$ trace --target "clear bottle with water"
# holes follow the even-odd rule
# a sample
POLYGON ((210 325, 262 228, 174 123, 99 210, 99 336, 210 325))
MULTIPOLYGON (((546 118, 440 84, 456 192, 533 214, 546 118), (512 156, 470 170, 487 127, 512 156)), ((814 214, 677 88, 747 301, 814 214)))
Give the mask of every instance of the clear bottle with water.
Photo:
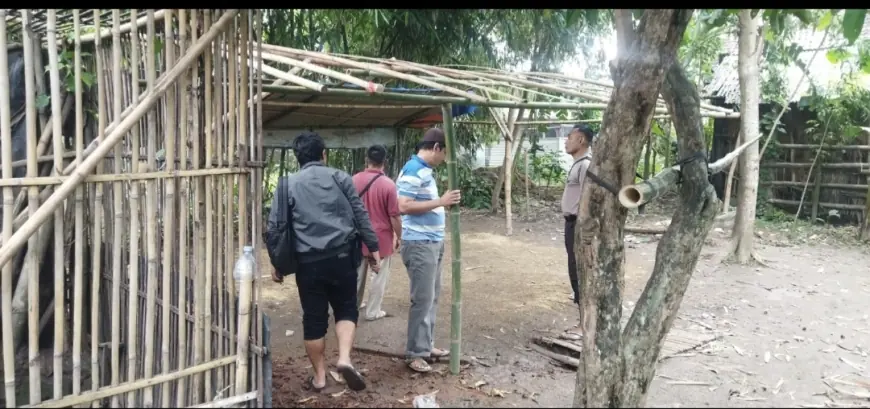
POLYGON ((253 246, 245 246, 241 257, 236 262, 233 274, 234 279, 237 281, 253 280, 256 269, 256 261, 253 252, 253 246))
POLYGON ((413 408, 438 408, 440 407, 432 395, 419 395, 414 398, 413 403, 413 408))

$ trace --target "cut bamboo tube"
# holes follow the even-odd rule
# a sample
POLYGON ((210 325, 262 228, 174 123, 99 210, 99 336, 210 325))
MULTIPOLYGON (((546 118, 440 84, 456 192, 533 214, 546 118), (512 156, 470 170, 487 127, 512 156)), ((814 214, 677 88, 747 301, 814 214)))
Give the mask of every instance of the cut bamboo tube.
MULTIPOLYGON (((154 368, 156 305, 158 258, 157 241, 157 222, 156 207, 157 203, 156 182, 152 180, 146 183, 145 207, 147 266, 145 330, 144 355, 144 369, 143 378, 148 379, 152 377, 154 368)), ((146 19, 146 94, 154 93, 156 71, 155 26, 155 19, 154 10, 148 9, 146 19)), ((157 143, 157 109, 147 112, 147 170, 154 170, 158 167, 156 161, 157 143)), ((153 407, 153 389, 149 387, 143 391, 143 405, 147 408, 153 407)))
MULTIPOLYGON (((6 20, 8 12, 4 9, 0 9, 0 102, 0 133, 0 158, 2 169, 2 177, 5 179, 13 177, 12 160, 12 133, 10 105, 4 101, 10 101, 8 62, 7 25, 6 20)), ((0 284, 2 295, 0 310, 2 310, 2 332, 5 394, 5 404, 9 407, 16 407, 15 380, 15 353, 13 337, 12 312, 12 281, 13 267, 10 263, 2 268, 2 284, 0 284)), ((12 236, 13 221, 14 195, 12 188, 3 188, 3 219, 2 232, 4 243, 12 236)))
POLYGON ((155 87, 153 91, 147 94, 142 102, 138 104, 130 115, 122 120, 97 146, 89 157, 82 162, 73 172, 73 177, 68 180, 54 192, 34 214, 21 227, 0 249, 0 266, 5 265, 35 231, 51 214, 56 206, 66 199, 89 172, 93 170, 101 159, 123 136, 157 101, 166 90, 183 72, 184 68, 195 62, 210 40, 216 37, 238 12, 238 10, 229 10, 222 15, 218 22, 205 34, 175 66, 161 76, 164 80, 155 87))
MULTIPOLYGON (((101 342, 100 309, 102 270, 102 264, 103 220, 104 216, 103 211, 103 184, 99 183, 95 185, 95 199, 93 203, 94 209, 92 213, 94 217, 92 239, 92 264, 91 319, 90 323, 91 345, 91 388, 94 392, 101 387, 100 376, 99 346, 101 342)), ((104 74, 101 59, 98 54, 102 50, 101 37, 96 37, 95 42, 95 51, 96 89, 98 96, 98 113, 97 137, 102 140, 105 136, 106 120, 104 74)), ((102 166, 103 162, 101 157, 108 153, 107 149, 96 158, 93 168, 98 172, 102 166)), ((94 9, 94 22, 96 31, 100 31, 100 9, 94 9)), ((99 402, 94 402, 94 407, 100 407, 99 402)))
MULTIPOLYGON (((214 249, 214 192, 215 188, 214 177, 208 175, 205 179, 205 258, 203 316, 203 360, 208 361, 212 359, 213 333, 212 329, 213 291, 214 262, 215 258, 214 249)), ((205 154, 205 162, 204 167, 208 170, 212 168, 214 137, 213 117, 212 113, 214 105, 212 88, 213 84, 212 80, 215 76, 203 78, 204 94, 203 104, 204 112, 205 154)), ((213 42, 205 52, 203 59, 205 73, 212 73, 214 57, 213 49, 217 42, 213 42)), ((204 372, 204 389, 207 398, 213 389, 212 380, 212 370, 204 372)), ((211 25, 211 10, 203 10, 203 30, 209 29, 211 25)))
MULTIPOLYGON (((122 231, 124 220, 124 210, 122 206, 122 183, 114 182, 112 187, 114 220, 113 228, 112 271, 111 320, 111 386, 117 386, 120 382, 120 370, 121 304, 120 300, 122 231)), ((120 32, 120 9, 112 9, 112 88, 115 93, 113 97, 113 118, 116 122, 122 113, 121 53, 120 32)), ((121 145, 115 145, 114 171, 117 175, 121 173, 121 145)), ((114 395, 111 400, 111 407, 120 407, 120 396, 114 395)))
POLYGON ((240 282, 238 324, 238 338, 235 383, 235 395, 243 393, 246 389, 247 383, 249 352, 249 336, 250 332, 251 316, 253 277, 250 279, 245 279, 240 282))
POLYGON ((231 356, 223 357, 194 367, 190 367, 180 371, 159 375, 120 385, 116 387, 107 387, 91 392, 76 396, 72 396, 56 401, 47 401, 41 404, 23 406, 23 408, 57 408, 70 407, 100 400, 114 395, 127 393, 160 385, 184 377, 205 371, 227 366, 235 362, 236 356, 231 356))
MULTIPOLYGON (((170 372, 170 321, 171 289, 173 258, 173 249, 176 245, 174 236, 176 199, 175 184, 175 179, 166 179, 164 186, 163 208, 164 212, 163 217, 162 281, 161 285, 162 305, 162 328, 161 337, 162 363, 161 367, 163 375, 170 372)), ((165 136, 164 146, 166 171, 173 172, 175 168, 175 156, 177 123, 176 114, 176 87, 173 83, 164 95, 164 125, 163 129, 165 136)), ((168 71, 176 65, 172 23, 174 14, 170 9, 164 15, 164 44, 163 51, 165 58, 165 67, 168 71)), ((170 385, 166 385, 161 388, 162 407, 170 407, 170 385)))
MULTIPOLYGON (((205 230, 203 224, 205 181, 206 177, 196 177, 195 181, 194 202, 194 216, 195 234, 194 255, 195 259, 194 268, 194 327, 193 340, 194 348, 193 366, 199 365, 203 362, 204 350, 204 305, 207 301, 204 297, 204 275, 209 272, 205 269, 205 230)), ((199 93, 200 85, 199 70, 194 68, 191 72, 191 85, 189 97, 192 111, 190 129, 193 145, 193 167, 197 170, 201 170, 201 142, 199 121, 200 117, 200 100, 199 93)), ((199 373, 193 376, 191 400, 194 405, 202 401, 203 374, 199 373)), ((196 42, 198 34, 199 11, 194 9, 191 13, 191 41, 196 42)))
MULTIPOLYGON (((139 324, 139 283, 140 249, 139 245, 140 235, 140 225, 139 221, 140 209, 140 185, 137 181, 130 184, 130 235, 129 252, 130 256, 129 275, 128 316, 127 359, 127 382, 132 382, 136 380, 139 368, 138 332, 139 324)), ((137 101, 139 96, 140 50, 138 24, 132 24, 130 32, 131 42, 130 59, 132 91, 131 101, 137 101)), ((140 150, 140 123, 132 128, 131 139, 131 174, 139 174, 140 150)), ((127 394, 127 408, 136 407, 136 392, 127 394)), ((131 18, 135 19, 138 14, 138 9, 131 9, 131 18)))
MULTIPOLYGON (((72 358, 73 366, 73 378, 72 389, 73 395, 81 394, 81 385, 82 379, 81 372, 83 304, 84 276, 84 190, 83 186, 77 186, 75 193, 75 231, 74 250, 75 260, 73 285, 74 289, 72 358)), ((75 126, 75 151, 77 160, 81 162, 84 150, 84 125, 85 127, 82 86, 82 64, 80 10, 73 9, 74 45, 75 126)))
MULTIPOLYGON (((452 298, 451 321, 450 370, 454 374, 458 374, 460 369, 461 345, 461 255, 460 232, 460 211, 458 204, 450 207, 451 258, 452 262, 452 298)), ((442 106, 442 113, 444 120, 445 141, 447 146, 448 152, 447 168, 448 172, 448 190, 458 190, 457 160, 452 117, 452 107, 449 103, 442 106)))
MULTIPOLYGON (((62 205, 55 211, 54 220, 54 341, 53 395, 54 399, 61 399, 63 391, 64 320, 65 316, 64 309, 65 304, 64 299, 65 265, 64 250, 64 211, 62 205)), ((47 9, 46 27, 47 49, 49 62, 51 117, 51 123, 53 131, 53 138, 54 172, 63 167, 63 159, 64 145, 62 131, 61 86, 58 61, 56 33, 56 9, 47 9)))
MULTIPOLYGON (((46 239, 38 234, 30 234, 28 240, 28 248, 26 255, 28 262, 19 280, 27 276, 28 355, 29 361, 29 391, 31 404, 39 403, 41 399, 41 370, 38 341, 39 303, 39 258, 42 253, 38 249, 39 241, 46 239)), ((34 43, 31 36, 31 10, 21 10, 24 57, 26 128, 27 144, 26 148, 28 161, 27 172, 27 177, 35 177, 38 173, 36 158, 36 143, 37 139, 34 73, 38 68, 34 66, 34 43)), ((28 214, 30 218, 35 217, 39 203, 39 192, 37 187, 29 187, 28 192, 28 214)), ((5 243, 2 249, 6 248, 15 236, 5 243)))
MULTIPOLYGON (((182 178, 179 182, 179 209, 178 256, 179 262, 178 271, 178 308, 185 313, 188 309, 187 297, 188 285, 188 264, 189 188, 189 178, 182 178)), ((190 87, 188 74, 192 69, 179 78, 178 97, 179 112, 178 125, 180 130, 179 147, 179 158, 184 159, 180 165, 181 170, 185 170, 188 157, 187 147, 189 140, 188 116, 189 100, 186 90, 190 87)), ((187 320, 179 316, 177 336, 178 341, 177 370, 185 369, 188 355, 187 342, 187 320)), ((187 10, 181 8, 178 13, 179 54, 184 55, 187 47, 188 29, 188 19, 187 10)), ((176 391, 176 407, 182 407, 186 405, 186 393, 187 387, 185 377, 177 380, 176 391)))

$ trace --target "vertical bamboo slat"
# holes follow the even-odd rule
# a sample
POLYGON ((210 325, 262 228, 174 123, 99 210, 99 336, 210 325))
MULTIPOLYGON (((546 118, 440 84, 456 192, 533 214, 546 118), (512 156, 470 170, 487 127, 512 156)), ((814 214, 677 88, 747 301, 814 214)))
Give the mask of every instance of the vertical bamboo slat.
MULTIPOLYGON (((0 150, 0 161, 2 161, 2 178, 7 179, 13 177, 12 162, 12 144, 11 111, 8 103, 10 99, 7 44, 7 13, 5 9, 0 9, 0 150)), ((13 267, 11 263, 7 263, 2 269, 2 280, 0 284, 2 311, 2 328, 5 400, 7 407, 16 407, 15 384, 15 354, 13 338, 12 311, 12 281, 13 267)), ((3 228, 2 235, 4 243, 12 236, 14 200, 13 187, 4 187, 2 191, 3 199, 3 228)))
MULTIPOLYGON (((157 275, 158 262, 157 241, 156 232, 157 228, 156 205, 156 181, 150 179, 146 184, 146 212, 147 282, 145 328, 145 339, 150 341, 145 343, 144 364, 144 378, 151 378, 154 370, 155 334, 157 275)), ((146 74, 147 92, 153 92, 156 74, 155 53, 155 18, 153 9, 149 9, 147 13, 146 32, 147 49, 146 54, 146 74)), ((146 171, 156 170, 157 135, 156 128, 156 110, 150 110, 147 115, 147 162, 146 171)), ((153 407, 153 390, 150 386, 144 390, 143 405, 147 408, 153 407)))
MULTIPOLYGON (((449 218, 451 238, 452 282, 451 336, 450 351, 450 370, 455 375, 459 373, 461 352, 461 302, 462 298, 461 287, 461 255, 460 232, 460 211, 458 205, 453 205, 449 210, 450 214, 449 218)), ((445 140, 448 151, 447 161, 448 179, 448 190, 458 189, 458 177, 456 167, 457 162, 455 136, 452 115, 452 104, 444 104, 442 108, 444 122, 445 140)), ((510 149, 506 146, 505 151, 507 156, 510 149)), ((510 194, 507 190, 505 194, 510 194)))
MULTIPOLYGON (((21 272, 21 277, 28 276, 27 287, 27 294, 29 381, 29 396, 31 405, 41 402, 41 370, 38 340, 40 312, 39 303, 39 241, 48 239, 43 236, 47 233, 45 229, 40 229, 37 233, 29 236, 26 256, 29 264, 27 269, 21 272)), ((38 68, 34 67, 34 43, 30 34, 32 18, 30 10, 21 10, 23 33, 23 49, 25 80, 25 116, 27 141, 26 145, 27 157, 27 177, 38 177, 37 148, 37 140, 34 71, 38 68)), ((28 211, 29 217, 33 217, 39 205, 39 192, 38 187, 32 186, 27 189, 28 193, 28 211)))
MULTIPOLYGON (((204 314, 203 318, 204 326, 204 361, 212 360, 213 330, 212 332, 213 322, 212 314, 213 308, 213 283, 215 254, 214 249, 215 244, 214 219, 214 195, 215 185, 213 176, 206 176, 205 181, 205 226, 206 232, 205 253, 204 314)), ((205 149, 205 169, 211 169, 213 160, 214 133, 213 104, 212 82, 208 78, 216 78, 213 65, 214 57, 213 51, 218 42, 214 41, 211 47, 207 48, 203 59, 205 67, 204 71, 208 77, 203 79, 204 91, 204 111, 205 149)), ((210 399, 213 390, 212 375, 213 371, 209 370, 204 373, 204 389, 206 393, 205 399, 210 399)), ((210 10, 203 10, 203 30, 207 30, 211 24, 211 14, 210 10)))
MULTIPOLYGON (((224 294, 224 267, 226 263, 227 243, 225 239, 224 229, 230 227, 225 224, 223 215, 224 203, 223 198, 226 191, 226 178, 218 175, 217 179, 215 224, 217 224, 215 243, 216 257, 218 261, 215 276, 216 291, 218 335, 217 334, 216 356, 226 356, 225 339, 223 332, 226 328, 225 321, 224 294)), ((225 72, 225 61, 226 32, 218 37, 214 55, 215 87, 213 120, 215 124, 216 151, 218 166, 224 166, 225 162, 223 157, 225 142, 224 119, 223 114, 227 110, 224 102, 225 72)), ((225 388, 225 369, 221 368, 216 371, 216 383, 214 393, 225 388)), ((207 399, 214 399, 216 396, 210 395, 207 399)))
MULTIPOLYGON (((179 312, 177 337, 178 341, 178 371, 185 368, 188 354, 187 341, 187 320, 188 306, 187 302, 188 278, 189 202, 189 178, 181 178, 179 192, 179 238, 178 242, 179 260, 179 279, 178 306, 179 312)), ((180 131, 179 146, 180 170, 185 170, 189 161, 187 148, 189 135, 188 120, 188 111, 189 101, 187 90, 189 83, 189 78, 186 73, 180 77, 178 90, 179 116, 178 124, 180 131)), ((185 9, 178 10, 179 54, 184 56, 187 46, 187 13, 185 9)), ((177 407, 183 407, 186 403, 186 377, 177 380, 177 407)))
MULTIPOLYGON (((92 304, 91 317, 91 370, 92 390, 97 391, 101 385, 100 376, 99 346, 100 342, 100 290, 102 270, 103 212, 103 183, 97 183, 95 187, 93 234, 92 278, 93 286, 91 297, 92 304)), ((97 136, 101 141, 105 136, 106 120, 104 74, 101 60, 98 55, 94 55, 98 99, 98 115, 97 136)), ((100 10, 95 8, 94 13, 95 32, 100 32, 100 10)), ((102 50, 101 36, 97 36, 95 40, 95 50, 102 50)), ((95 169, 95 173, 99 172, 103 162, 99 161, 95 169)), ((99 401, 94 401, 92 407, 100 407, 99 401)))
MULTIPOLYGON (((132 382, 136 380, 139 366, 138 344, 139 312, 139 280, 140 250, 139 246, 140 234, 139 218, 140 210, 140 182, 132 182, 130 186, 130 253, 129 282, 128 317, 128 346, 127 350, 128 368, 127 382, 132 382)), ((139 96, 139 57, 140 51, 138 24, 131 24, 131 42, 130 58, 132 95, 130 100, 137 101, 139 96)), ((138 124, 132 128, 131 139, 131 173, 139 173, 140 149, 140 131, 142 127, 138 124)), ((127 407, 136 407, 136 392, 130 392, 127 397, 127 407)), ((131 23, 136 21, 139 10, 131 9, 131 23)))
MULTIPOLYGON (((255 159, 262 164, 264 156, 263 150, 262 119, 262 102, 260 97, 262 93, 262 75, 256 75, 256 92, 252 92, 252 97, 257 95, 255 116, 256 154, 255 159)), ((252 240, 255 244, 255 250, 260 248, 258 246, 263 217, 262 213, 263 193, 263 167, 261 166, 255 170, 256 178, 254 182, 255 189, 255 211, 254 224, 260 228, 256 229, 252 236, 252 240)), ((262 71, 262 63, 263 14, 261 9, 257 9, 255 13, 257 57, 258 73, 262 71)), ((259 362, 255 372, 259 373, 257 386, 258 394, 258 407, 265 407, 263 372, 259 362)), ((256 312, 257 328, 255 335, 258 345, 263 345, 262 330, 264 326, 264 319, 258 308, 256 312)), ((260 294, 262 273, 258 273, 254 280, 254 301, 258 302, 260 294)))
MULTIPOLYGON (((73 365, 73 381, 72 388, 74 396, 80 394, 82 377, 81 372, 83 295, 84 256, 84 190, 83 186, 78 186, 74 195, 75 211, 75 230, 74 251, 75 259, 73 288, 74 286, 73 337, 72 357, 73 365)), ((82 64, 80 12, 73 9, 74 47, 75 127, 75 149, 77 162, 82 160, 84 149, 84 125, 82 79, 82 64)))
MULTIPOLYGON (((239 178, 229 175, 224 178, 227 182, 225 230, 226 234, 225 253, 226 257, 225 266, 226 270, 224 278, 226 283, 226 292, 222 294, 226 301, 227 308, 226 321, 226 327, 229 332, 226 354, 231 354, 236 350, 236 326, 234 322, 236 318, 235 285, 230 269, 234 264, 235 259, 241 255, 241 248, 235 248, 235 228, 234 217, 237 213, 241 224, 243 208, 236 209, 234 200, 236 183, 239 178)), ((238 111, 237 107, 238 85, 238 37, 239 29, 238 18, 233 21, 231 29, 227 37, 228 43, 226 59, 227 63, 229 80, 227 85, 228 93, 226 111, 228 115, 227 134, 227 167, 230 167, 235 159, 237 145, 239 141, 237 117, 238 111)), ((231 386, 235 384, 235 369, 230 366, 227 370, 228 377, 226 387, 230 387, 230 397, 236 393, 231 386)), ((243 195, 240 188, 237 195, 243 195)))
MULTIPOLYGON (((174 238, 175 220, 174 216, 176 203, 175 181, 172 177, 164 181, 165 193, 163 203, 163 235, 162 290, 162 358, 161 373, 166 374, 170 371, 170 345, 171 289, 173 258, 173 249, 176 243, 174 238)), ((173 83, 165 95, 164 116, 165 114, 164 131, 165 135, 164 150, 165 154, 164 159, 165 171, 170 172, 175 171, 176 116, 175 107, 177 87, 173 83)), ((173 19, 173 10, 166 10, 164 17, 164 41, 163 52, 165 56, 165 70, 170 70, 175 64, 175 50, 172 25, 173 19)), ((170 407, 170 385, 166 384, 161 389, 162 407, 170 407)))
MULTIPOLYGON (((55 210, 54 219, 54 337, 53 398, 60 399, 63 394, 64 318, 64 279, 65 273, 64 242, 63 237, 65 231, 64 227, 63 206, 55 210)), ((64 147, 62 131, 61 87, 59 71, 56 34, 56 9, 47 9, 46 33, 49 64, 50 88, 51 122, 53 137, 53 174, 63 167, 63 159, 64 147)))
MULTIPOLYGON (((113 211, 114 215, 113 236, 112 263, 111 326, 111 386, 117 386, 120 382, 120 370, 121 304, 120 297, 121 293, 122 265, 121 261, 122 233, 124 218, 124 211, 122 203, 122 182, 113 182, 113 211)), ((112 87, 114 94, 112 100, 112 118, 115 123, 120 121, 122 110, 121 56, 120 19, 120 9, 112 9, 112 87)), ((114 173, 119 175, 122 171, 122 157, 121 144, 117 144, 114 149, 114 173)), ((111 399, 111 404, 113 408, 119 407, 119 395, 114 395, 111 399)))
MULTIPOLYGON (((204 311, 206 300, 204 296, 205 274, 210 273, 205 268, 206 259, 205 246, 205 232, 203 221, 205 182, 205 177, 197 177, 195 181, 194 202, 194 216, 195 234, 194 255, 195 259, 194 268, 194 330, 193 341, 194 347, 193 366, 203 364, 204 352, 204 311)), ((200 117, 200 91, 199 70, 194 68, 191 72, 191 87, 189 97, 192 112, 191 116, 190 133, 193 145, 193 169, 201 169, 201 154, 200 117)), ((203 375, 198 373, 193 376, 191 403, 196 405, 202 402, 203 375)), ((198 35, 199 10, 193 9, 191 13, 191 42, 195 42, 198 35)), ((208 61, 207 55, 203 60, 208 61)))

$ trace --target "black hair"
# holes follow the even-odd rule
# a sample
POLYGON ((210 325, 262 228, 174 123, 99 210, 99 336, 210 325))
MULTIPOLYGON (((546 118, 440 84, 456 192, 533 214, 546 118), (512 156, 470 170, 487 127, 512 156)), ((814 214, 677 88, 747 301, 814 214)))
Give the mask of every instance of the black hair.
POLYGON ((368 162, 373 165, 378 166, 383 165, 386 159, 387 155, 387 150, 385 146, 381 145, 373 145, 367 149, 366 156, 368 162))
POLYGON ((299 166, 303 166, 308 163, 322 160, 325 144, 323 138, 314 132, 304 132, 296 137, 293 141, 293 150, 299 166))
POLYGON ((438 142, 430 141, 421 141, 415 146, 415 150, 418 152, 421 150, 432 150, 438 142))
POLYGON ((588 144, 591 145, 594 139, 594 133, 592 129, 588 125, 582 124, 575 124, 572 130, 576 130, 583 134, 588 144))

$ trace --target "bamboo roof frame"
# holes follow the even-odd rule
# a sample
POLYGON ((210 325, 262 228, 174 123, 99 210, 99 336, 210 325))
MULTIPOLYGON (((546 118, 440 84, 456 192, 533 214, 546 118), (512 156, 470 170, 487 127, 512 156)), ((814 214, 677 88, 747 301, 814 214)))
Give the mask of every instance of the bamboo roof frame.
MULTIPOLYGON (((539 72, 513 72, 484 67, 460 66, 434 66, 399 60, 303 50, 263 43, 262 55, 250 55, 249 63, 256 69, 262 61, 263 91, 263 127, 269 129, 402 127, 427 116, 439 114, 441 104, 468 105, 492 108, 523 108, 529 110, 585 109, 605 110, 613 87, 609 82, 579 78, 557 73, 539 72), (390 82, 403 82, 401 89, 390 89, 390 82)), ((701 102, 701 116, 714 118, 739 118, 739 112, 701 102)), ((668 114, 664 102, 660 99, 656 110, 657 118, 666 118, 668 114)), ((498 125, 490 121, 458 120, 456 124, 498 125)), ((517 121, 518 125, 549 124, 548 119, 533 121, 517 121)), ((552 124, 572 122, 564 119, 552 119, 552 124)))

